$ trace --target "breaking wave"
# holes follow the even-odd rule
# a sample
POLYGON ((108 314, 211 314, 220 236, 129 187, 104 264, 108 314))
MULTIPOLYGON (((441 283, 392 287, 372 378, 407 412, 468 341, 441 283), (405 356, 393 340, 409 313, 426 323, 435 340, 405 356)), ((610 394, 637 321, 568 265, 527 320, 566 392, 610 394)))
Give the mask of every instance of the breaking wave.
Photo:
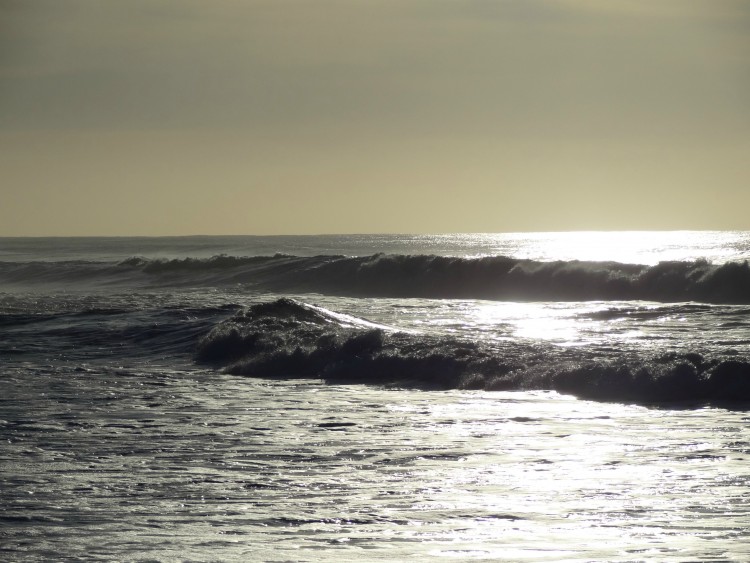
POLYGON ((0 263, 0 284, 22 283, 27 287, 36 284, 72 283, 144 285, 149 287, 242 285, 251 290, 325 294, 347 296, 484 299, 516 301, 561 301, 628 300, 738 304, 750 304, 750 266, 747 261, 716 264, 703 260, 688 262, 663 262, 653 266, 607 262, 561 261, 543 262, 502 257, 466 258, 426 255, 392 255, 380 254, 364 257, 327 256, 303 257, 278 254, 273 256, 239 257, 222 255, 207 259, 192 258, 168 260, 149 259, 134 257, 119 263, 68 262, 0 263))
POLYGON ((750 361, 745 358, 726 356, 709 357, 696 353, 670 353, 640 357, 633 353, 557 347, 542 343, 504 342, 485 343, 427 334, 406 333, 283 297, 276 301, 254 305, 219 323, 199 341, 196 361, 219 367, 231 374, 270 377, 315 377, 338 383, 367 383, 431 389, 552 390, 589 399, 646 403, 683 402, 725 402, 750 401, 750 361))

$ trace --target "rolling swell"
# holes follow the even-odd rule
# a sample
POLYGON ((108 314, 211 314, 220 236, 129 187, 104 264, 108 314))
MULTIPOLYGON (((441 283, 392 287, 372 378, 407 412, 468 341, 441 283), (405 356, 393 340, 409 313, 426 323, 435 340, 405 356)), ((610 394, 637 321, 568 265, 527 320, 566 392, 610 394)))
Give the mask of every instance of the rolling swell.
POLYGON ((163 278, 243 283, 274 291, 316 292, 349 296, 486 299, 501 300, 538 301, 635 300, 670 302, 695 302, 738 304, 750 303, 750 266, 747 261, 715 265, 706 261, 682 262, 665 262, 652 266, 606 262, 559 261, 541 262, 504 257, 466 258, 424 255, 377 255, 366 257, 322 256, 312 257, 297 257, 285 255, 243 258, 220 256, 205 260, 192 259, 161 261, 134 259, 122 264, 141 268, 145 273, 163 278))
POLYGON ((431 389, 552 390, 589 399, 641 403, 750 401, 750 362, 743 357, 708 357, 695 353, 640 356, 633 354, 556 347, 542 343, 502 342, 488 344, 441 336, 400 332, 350 317, 342 321, 340 314, 285 298, 275 301, 251 306, 215 326, 198 344, 196 361, 219 367, 232 374, 271 377, 313 377, 339 383, 369 383, 431 389))
POLYGON ((134 257, 118 263, 82 262, 38 262, 20 263, 0 262, 0 285, 21 285, 26 289, 39 285, 59 285, 85 288, 94 285, 141 287, 214 287, 240 284, 252 290, 306 293, 312 292, 343 296, 362 297, 487 299, 513 301, 553 301, 636 300, 666 302, 694 302, 730 304, 750 304, 750 266, 747 261, 713 264, 703 260, 688 262, 663 262, 653 266, 607 262, 564 261, 544 262, 503 257, 466 258, 426 255, 390 255, 380 254, 364 257, 325 256, 305 257, 277 254, 272 256, 240 257, 221 255, 206 259, 192 258, 165 260, 134 257))

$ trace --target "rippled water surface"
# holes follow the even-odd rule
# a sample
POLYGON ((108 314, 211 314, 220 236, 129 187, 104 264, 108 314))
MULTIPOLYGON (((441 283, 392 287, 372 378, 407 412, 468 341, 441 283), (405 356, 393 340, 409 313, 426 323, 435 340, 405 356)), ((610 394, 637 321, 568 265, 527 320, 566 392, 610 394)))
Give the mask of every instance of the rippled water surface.
POLYGON ((424 392, 361 386, 329 386, 313 381, 280 381, 231 377, 210 372, 165 370, 137 371, 116 367, 30 375, 20 366, 3 376, 0 392, 2 451, 0 481, 3 499, 2 554, 13 560, 59 559, 192 560, 397 560, 413 556, 508 561, 662 560, 741 561, 750 559, 750 469, 750 434, 747 413, 713 408, 670 410, 587 402, 551 393, 424 392))
POLYGON ((133 239, 0 239, 0 561, 393 561, 433 559, 507 561, 750 561, 750 292, 750 233, 538 233, 495 235, 145 238, 133 239), (549 390, 614 401, 591 402, 549 390))

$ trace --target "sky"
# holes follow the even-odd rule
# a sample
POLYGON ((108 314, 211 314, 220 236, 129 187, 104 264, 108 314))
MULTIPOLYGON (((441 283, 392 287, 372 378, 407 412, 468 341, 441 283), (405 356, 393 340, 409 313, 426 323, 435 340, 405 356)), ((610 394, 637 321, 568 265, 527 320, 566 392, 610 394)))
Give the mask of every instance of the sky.
POLYGON ((750 0, 127 0, 0 0, 0 236, 512 232, 581 230, 750 229, 750 0))

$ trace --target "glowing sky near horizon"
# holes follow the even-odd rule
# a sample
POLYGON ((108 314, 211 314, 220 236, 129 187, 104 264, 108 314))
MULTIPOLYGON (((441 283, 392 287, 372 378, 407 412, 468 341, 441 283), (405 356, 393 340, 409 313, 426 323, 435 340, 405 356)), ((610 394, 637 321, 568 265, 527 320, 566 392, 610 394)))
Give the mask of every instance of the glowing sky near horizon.
POLYGON ((131 235, 425 232, 480 232, 651 229, 750 229, 750 2, 742 0, 470 0, 286 1, 112 0, 0 0, 0 235, 131 235))

